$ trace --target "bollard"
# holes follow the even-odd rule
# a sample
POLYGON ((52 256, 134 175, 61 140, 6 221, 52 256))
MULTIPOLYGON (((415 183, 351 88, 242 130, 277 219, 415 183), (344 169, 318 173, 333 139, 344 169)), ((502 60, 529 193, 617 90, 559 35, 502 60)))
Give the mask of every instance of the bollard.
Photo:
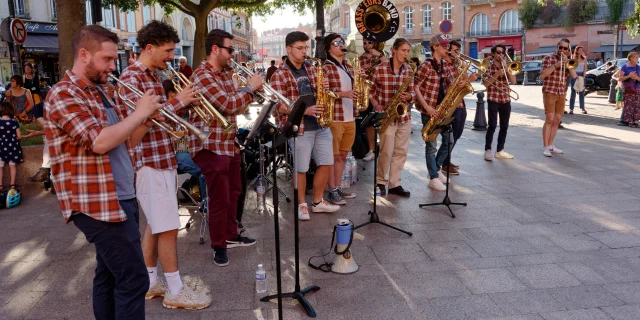
POLYGON ((612 78, 610 84, 609 96, 608 101, 610 103, 615 103, 616 94, 616 90, 617 82, 616 80, 612 78))
POLYGON ((523 86, 529 85, 528 84, 528 76, 527 71, 524 71, 523 76, 523 86))
POLYGON ((477 103, 475 116, 472 130, 480 131, 484 131, 487 130, 487 124, 486 120, 484 104, 485 104, 484 99, 484 93, 482 92, 478 92, 477 95, 478 100, 477 103))

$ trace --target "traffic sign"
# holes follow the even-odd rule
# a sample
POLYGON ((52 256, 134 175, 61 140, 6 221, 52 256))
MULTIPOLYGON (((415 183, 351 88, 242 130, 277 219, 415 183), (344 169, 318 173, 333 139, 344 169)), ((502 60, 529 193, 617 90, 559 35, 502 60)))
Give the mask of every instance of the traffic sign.
POLYGON ((25 25, 23 21, 19 19, 15 19, 11 21, 11 27, 10 25, 11 34, 15 42, 19 44, 23 44, 25 41, 27 37, 27 33, 25 25))
POLYGON ((445 34, 451 32, 452 30, 452 22, 448 20, 444 20, 440 22, 439 27, 440 31, 445 34))
POLYGON ((627 30, 627 26, 625 25, 620 25, 618 29, 622 31, 623 31, 627 30))

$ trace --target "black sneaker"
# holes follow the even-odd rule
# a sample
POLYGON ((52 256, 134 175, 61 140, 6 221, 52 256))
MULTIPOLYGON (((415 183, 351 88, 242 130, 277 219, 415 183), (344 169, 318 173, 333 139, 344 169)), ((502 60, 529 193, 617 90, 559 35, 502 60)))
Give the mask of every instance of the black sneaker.
POLYGON ((239 235, 236 238, 229 240, 226 241, 227 244, 227 248, 242 247, 251 246, 256 244, 256 240, 246 237, 239 235))
POLYGON ((377 184, 377 188, 378 187, 380 191, 380 195, 383 196, 387 195, 386 194, 386 188, 384 184, 377 184))
POLYGON ((582 109, 582 114, 587 114, 587 113, 586 109, 582 109))
MULTIPOLYGON (((570 109, 569 114, 574 114, 572 109, 571 111, 570 109)), ((565 111, 565 113, 566 113, 566 112, 565 111)))
POLYGON ((397 186, 399 187, 391 188, 388 190, 389 194, 394 194, 403 197, 410 197, 410 192, 406 190, 404 190, 402 186, 397 186))
POLYGON ((227 255, 227 249, 225 248, 214 248, 214 264, 220 267, 223 267, 228 265, 229 263, 229 259, 227 255))

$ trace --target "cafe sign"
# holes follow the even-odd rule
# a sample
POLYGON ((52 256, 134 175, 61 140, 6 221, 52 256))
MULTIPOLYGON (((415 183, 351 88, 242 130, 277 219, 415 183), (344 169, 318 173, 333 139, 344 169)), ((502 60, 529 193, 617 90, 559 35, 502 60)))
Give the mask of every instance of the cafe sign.
POLYGON ((578 34, 572 33, 550 33, 552 34, 544 35, 543 34, 542 38, 565 38, 574 37, 578 34))
POLYGON ((58 32, 58 25, 54 23, 48 23, 29 21, 25 21, 24 23, 26 27, 27 33, 53 34, 57 34, 58 32))

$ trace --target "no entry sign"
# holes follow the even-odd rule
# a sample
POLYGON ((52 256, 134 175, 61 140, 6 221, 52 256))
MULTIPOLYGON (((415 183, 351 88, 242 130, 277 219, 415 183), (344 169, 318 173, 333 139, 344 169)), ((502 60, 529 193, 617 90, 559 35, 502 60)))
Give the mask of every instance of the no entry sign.
POLYGON ((19 44, 23 44, 25 41, 27 37, 27 33, 25 25, 23 21, 19 19, 13 19, 10 26, 11 34, 15 42, 19 44))

